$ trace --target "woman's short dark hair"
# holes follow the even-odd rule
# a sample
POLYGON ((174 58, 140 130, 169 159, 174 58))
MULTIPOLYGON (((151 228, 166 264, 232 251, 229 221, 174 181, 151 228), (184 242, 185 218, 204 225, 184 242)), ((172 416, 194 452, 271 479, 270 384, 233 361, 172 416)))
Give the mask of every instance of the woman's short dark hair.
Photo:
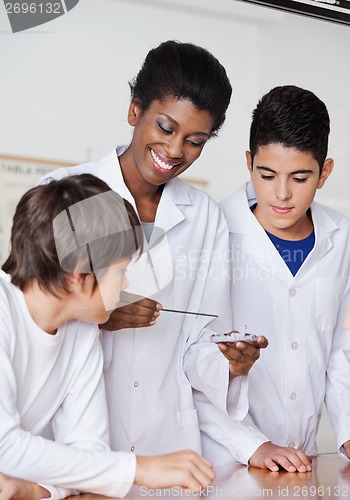
POLYGON ((219 62, 210 52, 203 48, 190 43, 183 43, 176 41, 166 41, 150 51, 147 55, 141 69, 136 77, 129 83, 132 99, 137 99, 142 111, 146 111, 154 100, 161 100, 167 97, 173 97, 179 99, 187 99, 200 110, 207 110, 213 119, 212 136, 216 133, 222 125, 225 119, 225 114, 229 104, 232 92, 232 88, 224 67, 219 62))
POLYGON ((273 143, 288 147, 294 148, 300 151, 310 153, 318 163, 321 171, 327 155, 328 147, 328 138, 330 130, 330 120, 326 106, 315 94, 308 90, 291 85, 286 85, 274 88, 262 97, 253 112, 253 117, 250 130, 250 151, 253 159, 259 146, 265 146, 273 143))
MULTIPOLYGON (((111 190, 105 182, 89 173, 67 177, 34 187, 23 195, 17 206, 12 225, 10 255, 1 268, 11 275, 11 282, 23 290, 32 280, 36 280, 41 288, 55 295, 60 289, 68 292, 67 281, 67 274, 71 272, 79 272, 84 275, 106 268, 118 260, 130 258, 136 252, 141 250, 140 222, 133 207, 119 195, 111 190)), ((95 288, 97 283, 95 275, 95 288)))

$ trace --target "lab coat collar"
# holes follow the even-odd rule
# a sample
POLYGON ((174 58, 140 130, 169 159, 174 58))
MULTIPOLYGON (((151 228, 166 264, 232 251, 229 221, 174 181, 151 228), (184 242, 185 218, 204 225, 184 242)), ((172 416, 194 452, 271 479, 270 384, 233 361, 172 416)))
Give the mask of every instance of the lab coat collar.
POLYGON ((127 148, 127 146, 119 146, 104 157, 98 162, 98 171, 97 175, 101 178, 105 180, 111 188, 113 190, 117 192, 125 199, 130 202, 135 209, 136 210, 135 202, 130 192, 124 182, 121 170, 119 161, 119 157, 127 148))
POLYGON ((320 260, 333 246, 332 238, 335 231, 339 230, 339 226, 335 222, 327 213, 328 208, 316 202, 313 202, 310 207, 315 233, 315 244, 313 249, 309 255, 311 258, 306 260, 297 275, 304 275, 314 263, 320 260))
POLYGON ((322 258, 333 246, 332 239, 332 233, 340 228, 331 218, 328 214, 326 208, 316 202, 312 202, 311 209, 315 232, 315 245, 296 275, 292 276, 280 255, 251 211, 250 208, 256 201, 252 183, 248 182, 241 187, 234 195, 223 204, 226 215, 230 233, 232 233, 235 244, 244 252, 249 252, 251 260, 260 267, 264 267, 265 270, 276 278, 283 275, 283 281, 293 283, 303 277, 318 260, 322 258))
MULTIPOLYGON (((175 178, 168 182, 164 187, 157 211, 155 222, 155 226, 162 228, 165 233, 183 221, 185 217, 183 213, 179 207, 183 205, 191 205, 192 203, 187 190, 188 186, 179 179, 175 178)), ((154 230, 150 242, 151 247, 156 242, 158 238, 157 234, 154 230)))
POLYGON ((230 198, 223 203, 224 210, 227 215, 227 221, 230 233, 245 235, 250 234, 254 230, 263 235, 264 230, 257 221, 250 208, 256 201, 253 187, 251 183, 249 182, 240 187, 230 198))
POLYGON ((224 208, 231 236, 231 240, 235 248, 235 259, 241 259, 240 254, 244 255, 244 260, 251 263, 254 267, 259 268, 258 275, 269 275, 284 282, 292 283, 293 277, 286 265, 270 240, 250 209, 250 206, 256 203, 253 187, 250 182, 240 188, 228 201, 224 203, 224 208))

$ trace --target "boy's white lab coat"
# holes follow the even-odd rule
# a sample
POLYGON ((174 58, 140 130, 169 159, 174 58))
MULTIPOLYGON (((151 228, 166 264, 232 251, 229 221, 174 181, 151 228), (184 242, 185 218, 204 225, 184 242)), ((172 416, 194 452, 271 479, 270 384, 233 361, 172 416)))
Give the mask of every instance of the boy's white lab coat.
MULTIPOLYGON (((106 382, 110 419, 112 449, 131 451, 141 455, 165 453, 187 448, 200 451, 200 436, 196 409, 193 400, 192 387, 200 391, 229 418, 241 420, 248 410, 246 377, 238 377, 229 385, 228 363, 216 346, 208 342, 209 333, 231 330, 231 316, 229 294, 229 246, 227 225, 221 212, 209 196, 176 178, 165 185, 157 212, 153 234, 144 254, 128 275, 133 291, 152 297, 166 308, 222 315, 220 319, 201 316, 162 312, 155 325, 147 328, 127 329, 112 333, 105 332, 103 338, 106 369, 106 382), (137 285, 133 285, 135 275, 138 279, 137 285)), ((45 176, 40 182, 48 178, 58 178, 81 173, 91 173, 107 182, 111 187, 134 205, 134 200, 124 183, 117 158, 125 148, 118 148, 100 161, 58 170, 45 176)))
POLYGON ((250 205, 256 202, 252 184, 248 183, 240 188, 233 196, 221 204, 229 226, 232 256, 231 287, 233 310, 233 326, 240 330, 246 325, 247 331, 268 337, 269 347, 261 352, 261 357, 249 372, 249 391, 250 413, 256 424, 273 443, 283 446, 290 446, 303 449, 309 456, 317 453, 315 440, 324 398, 334 429, 339 447, 350 438, 350 332, 341 327, 349 303, 350 223, 347 217, 315 202, 311 206, 316 239, 314 248, 294 277, 250 209, 250 205))

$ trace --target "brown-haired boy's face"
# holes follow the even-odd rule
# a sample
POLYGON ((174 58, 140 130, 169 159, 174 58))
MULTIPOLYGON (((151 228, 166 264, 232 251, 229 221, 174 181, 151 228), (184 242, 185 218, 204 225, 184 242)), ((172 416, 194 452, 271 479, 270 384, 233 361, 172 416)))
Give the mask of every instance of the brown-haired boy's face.
POLYGON ((313 226, 312 221, 308 214, 308 210, 318 189, 322 188, 333 167, 333 159, 326 160, 321 174, 318 163, 310 153, 300 151, 293 148, 284 147, 280 144, 272 144, 265 146, 259 146, 252 165, 250 152, 246 153, 248 168, 254 188, 257 201, 257 205, 254 214, 264 229, 282 239, 296 240, 305 238, 311 233, 313 226))

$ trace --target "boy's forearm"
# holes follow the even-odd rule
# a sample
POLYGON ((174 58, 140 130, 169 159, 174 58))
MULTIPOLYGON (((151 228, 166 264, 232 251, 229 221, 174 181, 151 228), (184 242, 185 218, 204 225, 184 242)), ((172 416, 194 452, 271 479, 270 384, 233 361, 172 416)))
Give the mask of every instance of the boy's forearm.
POLYGON ((29 493, 26 497, 26 500, 38 500, 44 498, 50 498, 51 495, 49 491, 41 485, 33 483, 27 483, 30 485, 28 494, 29 493))
POLYGON ((18 494, 15 498, 18 500, 39 500, 43 498, 50 498, 51 496, 50 492, 45 488, 41 485, 20 479, 14 479, 14 480, 18 489, 18 494))

